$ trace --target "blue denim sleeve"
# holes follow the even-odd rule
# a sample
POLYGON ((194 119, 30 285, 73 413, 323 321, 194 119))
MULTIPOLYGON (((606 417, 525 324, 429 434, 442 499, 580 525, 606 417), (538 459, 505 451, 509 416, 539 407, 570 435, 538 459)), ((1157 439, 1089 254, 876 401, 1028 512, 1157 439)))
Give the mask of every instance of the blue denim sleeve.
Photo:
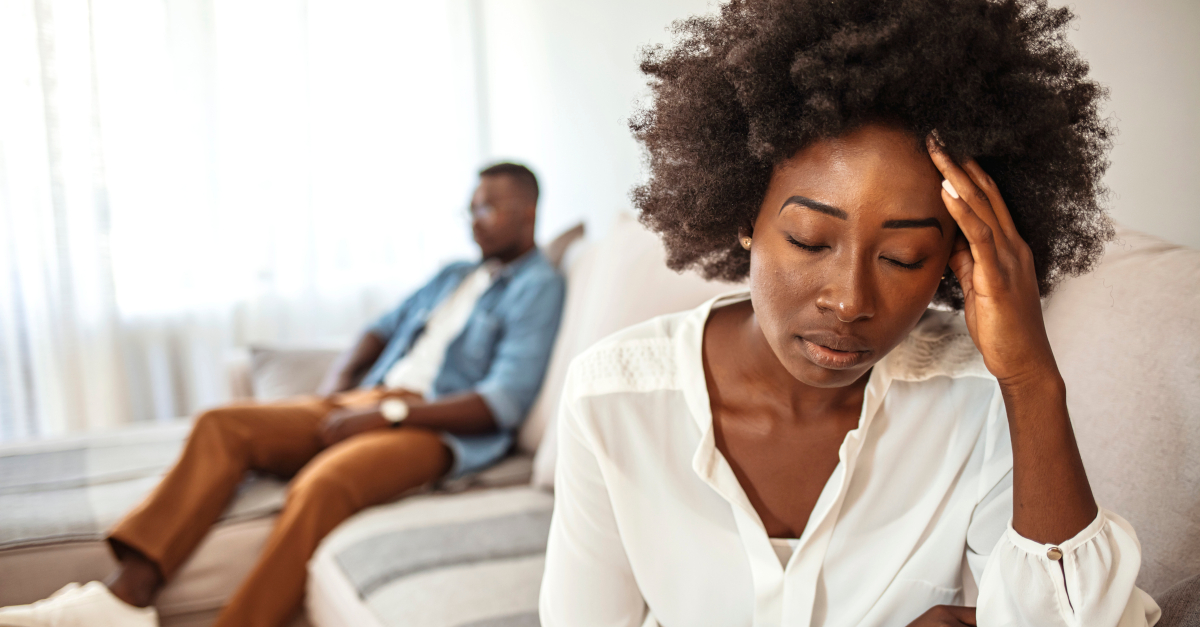
POLYGON ((475 390, 489 407, 500 430, 512 430, 518 427, 533 404, 542 383, 561 318, 565 291, 565 285, 561 276, 551 270, 536 275, 514 295, 511 307, 506 308, 504 333, 496 348, 496 352, 486 377, 476 385, 475 390))

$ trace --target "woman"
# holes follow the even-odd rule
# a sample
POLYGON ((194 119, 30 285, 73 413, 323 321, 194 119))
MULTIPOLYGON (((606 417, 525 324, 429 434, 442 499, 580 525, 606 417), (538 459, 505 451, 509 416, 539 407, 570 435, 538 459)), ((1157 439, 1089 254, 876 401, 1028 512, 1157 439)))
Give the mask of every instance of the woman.
POLYGON ((1111 132, 1095 111, 1104 90, 1086 78, 1087 66, 1064 41, 1070 13, 1036 0, 734 0, 713 17, 681 22, 675 48, 650 50, 642 68, 653 78, 654 101, 631 125, 650 153, 651 181, 633 194, 644 223, 663 235, 673 269, 696 267, 712 278, 749 280, 747 290, 621 332, 590 349, 573 363, 563 401, 555 510, 542 589, 541 618, 546 627, 659 624, 668 627, 747 625, 1079 625, 1094 627, 1153 625, 1159 612, 1152 599, 1134 586, 1141 558, 1135 534, 1126 521, 1096 505, 1073 437, 1063 383, 1046 336, 1039 302, 1061 277, 1089 269, 1112 230, 1097 202, 1111 132))

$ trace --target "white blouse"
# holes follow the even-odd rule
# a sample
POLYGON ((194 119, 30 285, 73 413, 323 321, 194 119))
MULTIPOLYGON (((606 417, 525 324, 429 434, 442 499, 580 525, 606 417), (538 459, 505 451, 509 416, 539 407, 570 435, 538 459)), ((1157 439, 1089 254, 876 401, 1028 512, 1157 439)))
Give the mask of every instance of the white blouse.
POLYGON ((749 298, 742 292, 714 299, 692 311, 661 317, 620 332, 589 349, 571 364, 561 407, 555 503, 540 599, 543 627, 638 626, 905 626, 936 604, 977 604, 979 626, 1145 627, 1158 621, 1158 606, 1134 584, 1140 565, 1140 548, 1134 531, 1123 518, 1102 509, 1095 522, 1056 548, 1027 540, 1012 529, 1012 460, 1008 424, 999 387, 985 367, 958 315, 930 310, 910 336, 871 370, 858 427, 847 434, 839 450, 839 460, 789 558, 783 565, 761 521, 723 455, 716 449, 701 355, 703 330, 711 308, 749 298), (1052 547, 1062 551, 1061 564, 1046 555, 1052 547))

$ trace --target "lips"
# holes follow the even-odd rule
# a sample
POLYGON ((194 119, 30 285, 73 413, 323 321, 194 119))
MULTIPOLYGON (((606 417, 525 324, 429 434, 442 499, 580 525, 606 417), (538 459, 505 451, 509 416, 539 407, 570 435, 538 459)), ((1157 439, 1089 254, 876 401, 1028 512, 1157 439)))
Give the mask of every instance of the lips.
POLYGON ((850 336, 844 336, 824 331, 816 331, 797 336, 803 350, 810 360, 817 365, 825 368, 838 370, 851 368, 865 361, 871 353, 870 347, 857 338, 850 336))

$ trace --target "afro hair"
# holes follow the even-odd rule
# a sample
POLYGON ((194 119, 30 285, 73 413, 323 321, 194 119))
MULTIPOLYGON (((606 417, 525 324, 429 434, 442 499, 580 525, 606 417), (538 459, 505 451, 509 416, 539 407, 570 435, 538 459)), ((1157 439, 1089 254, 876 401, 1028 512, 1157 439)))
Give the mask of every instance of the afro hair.
MULTIPOLYGON (((1089 271, 1114 231, 1099 201, 1106 195, 1102 182, 1113 130, 1098 110, 1107 90, 1087 77, 1089 67, 1065 38, 1073 14, 1066 8, 1049 8, 1044 0, 731 0, 715 15, 692 18, 674 23, 675 44, 645 49, 640 69, 648 75, 653 99, 630 119, 630 128, 647 151, 650 179, 631 193, 643 224, 663 237, 672 270, 696 268, 707 278, 739 282, 749 272, 750 254, 737 244, 736 232, 752 227, 774 167, 814 141, 841 136, 866 123, 881 121, 911 132, 916 146, 933 130, 954 158, 973 157, 998 184, 1020 233, 1033 252, 1041 295, 1047 295, 1061 278, 1089 271)), ((952 273, 946 273, 934 301, 961 308, 962 291, 952 273)))

